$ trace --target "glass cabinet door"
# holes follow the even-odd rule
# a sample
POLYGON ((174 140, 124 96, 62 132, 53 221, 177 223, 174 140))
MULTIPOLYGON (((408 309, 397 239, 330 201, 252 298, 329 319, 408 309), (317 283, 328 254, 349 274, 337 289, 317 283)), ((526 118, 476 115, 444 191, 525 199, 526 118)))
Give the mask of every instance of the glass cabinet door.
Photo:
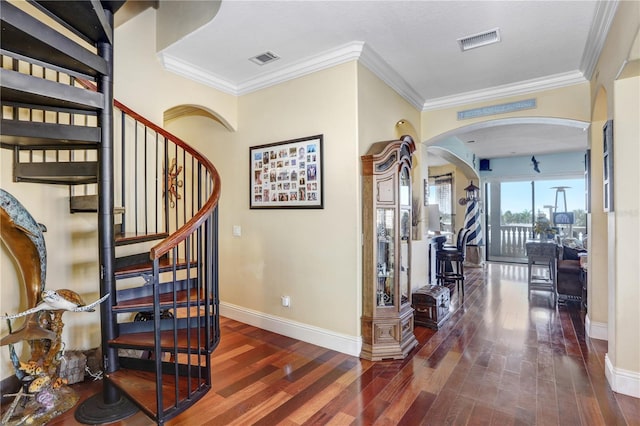
POLYGON ((410 301, 409 297, 411 289, 410 284, 410 244, 412 219, 411 200, 411 194, 409 170, 403 167, 400 177, 400 237, 399 270, 399 290, 400 304, 408 304, 410 301))
POLYGON ((395 233, 395 209, 391 208, 378 208, 376 215, 377 245, 377 286, 376 290, 377 306, 381 307, 394 305, 394 277, 395 249, 394 245, 395 233))

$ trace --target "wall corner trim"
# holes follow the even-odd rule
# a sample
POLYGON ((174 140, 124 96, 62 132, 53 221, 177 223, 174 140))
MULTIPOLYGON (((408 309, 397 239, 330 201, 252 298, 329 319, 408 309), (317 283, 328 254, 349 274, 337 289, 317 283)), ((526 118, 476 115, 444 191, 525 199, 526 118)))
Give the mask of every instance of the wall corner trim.
POLYGON ((609 385, 614 392, 630 396, 636 398, 640 398, 640 372, 635 372, 614 367, 607 353, 605 355, 605 374, 609 385))
POLYGON ((585 332, 590 338, 608 341, 608 324, 606 323, 595 322, 591 321, 588 313, 585 317, 585 332))
POLYGON ((356 337, 335 332, 306 324, 267 314, 232 304, 220 302, 220 315, 234 320, 289 337, 333 350, 349 355, 359 357, 362 345, 362 340, 360 336, 356 337))

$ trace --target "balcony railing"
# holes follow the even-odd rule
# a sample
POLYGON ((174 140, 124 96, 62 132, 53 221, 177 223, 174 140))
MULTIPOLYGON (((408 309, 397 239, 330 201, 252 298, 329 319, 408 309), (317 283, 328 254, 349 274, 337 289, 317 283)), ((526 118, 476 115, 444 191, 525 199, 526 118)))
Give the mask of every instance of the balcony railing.
MULTIPOLYGON (((493 239, 494 232, 489 231, 488 240, 489 254, 490 258, 508 258, 516 260, 519 259, 526 259, 526 253, 525 244, 528 239, 532 238, 532 224, 512 224, 508 225, 500 225, 496 240, 493 239)), ((572 226, 572 237, 581 240, 585 234, 586 230, 586 226, 572 226)), ((568 233, 568 229, 564 232, 568 233)))

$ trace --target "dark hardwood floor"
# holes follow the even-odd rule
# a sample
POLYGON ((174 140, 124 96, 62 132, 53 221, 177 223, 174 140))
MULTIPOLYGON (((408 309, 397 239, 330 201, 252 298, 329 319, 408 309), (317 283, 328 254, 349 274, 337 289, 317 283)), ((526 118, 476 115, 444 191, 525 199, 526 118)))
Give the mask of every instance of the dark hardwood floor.
MULTIPOLYGON (((464 304, 453 294, 453 313, 443 328, 437 332, 421 327, 415 328, 419 346, 403 361, 371 362, 305 343, 227 319, 222 319, 223 335, 220 346, 211 357, 214 365, 213 389, 193 407, 167 423, 171 425, 317 425, 602 425, 640 425, 640 400, 611 392, 604 376, 604 358, 607 342, 588 339, 584 332, 584 315, 577 304, 552 306, 549 297, 542 293, 527 297, 526 268, 520 265, 490 264, 484 269, 468 269, 464 304)), ((116 424, 125 425, 146 425, 153 424, 144 414, 139 413, 116 424)), ((85 398, 99 390, 99 381, 75 386, 85 398)), ((71 411, 54 420, 50 425, 77 425, 71 411)))

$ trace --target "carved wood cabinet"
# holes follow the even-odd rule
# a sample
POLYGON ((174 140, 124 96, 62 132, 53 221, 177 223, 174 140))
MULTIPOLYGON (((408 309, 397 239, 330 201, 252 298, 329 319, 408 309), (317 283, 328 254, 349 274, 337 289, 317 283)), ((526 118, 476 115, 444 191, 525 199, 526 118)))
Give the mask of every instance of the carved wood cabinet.
POLYGON ((415 150, 414 142, 408 135, 400 140, 375 143, 362 158, 363 190, 363 309, 361 323, 363 344, 360 357, 371 360, 402 359, 418 344, 413 332, 414 311, 411 305, 411 285, 410 276, 411 254, 411 227, 412 217, 411 176, 412 154, 415 150))

